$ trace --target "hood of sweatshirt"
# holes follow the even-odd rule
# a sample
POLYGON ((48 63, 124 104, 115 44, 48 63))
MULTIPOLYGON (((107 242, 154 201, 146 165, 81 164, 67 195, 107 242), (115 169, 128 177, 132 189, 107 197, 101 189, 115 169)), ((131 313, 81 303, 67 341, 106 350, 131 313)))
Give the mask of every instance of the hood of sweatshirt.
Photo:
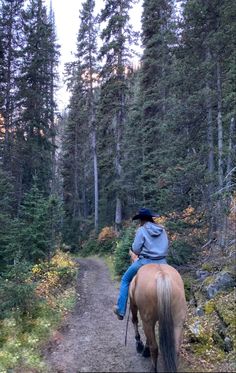
POLYGON ((152 236, 158 236, 162 233, 163 229, 163 228, 157 225, 156 224, 151 222, 146 222, 144 226, 148 233, 152 236))

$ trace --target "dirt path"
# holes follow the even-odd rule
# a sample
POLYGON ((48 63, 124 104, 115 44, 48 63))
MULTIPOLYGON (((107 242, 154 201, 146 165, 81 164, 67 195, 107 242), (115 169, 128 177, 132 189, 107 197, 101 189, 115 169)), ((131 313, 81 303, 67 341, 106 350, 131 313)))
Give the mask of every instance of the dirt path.
POLYGON ((118 292, 117 284, 112 281, 107 267, 101 259, 79 259, 80 268, 78 282, 78 301, 75 309, 60 332, 58 337, 55 342, 50 345, 46 354, 46 360, 48 364, 50 372, 55 373, 102 372, 146 372, 150 371, 150 359, 146 359, 136 353, 135 347, 134 332, 130 320, 128 332, 127 345, 125 347, 125 340, 126 318, 122 321, 117 320, 112 311, 112 307, 116 300, 118 292))

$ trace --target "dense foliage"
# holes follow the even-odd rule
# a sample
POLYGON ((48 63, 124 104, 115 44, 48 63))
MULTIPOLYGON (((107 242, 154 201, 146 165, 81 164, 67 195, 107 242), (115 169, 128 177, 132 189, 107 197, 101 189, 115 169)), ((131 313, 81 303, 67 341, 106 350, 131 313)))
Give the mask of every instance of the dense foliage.
MULTIPOLYGON (((55 98, 59 52, 52 9, 48 10, 43 0, 0 0, 0 289, 1 327, 0 348, 5 343, 3 354, 3 369, 12 369, 21 358, 21 343, 31 348, 37 338, 29 339, 29 332, 42 334, 45 313, 51 313, 45 305, 49 301, 50 307, 61 308, 55 298, 60 285, 72 281, 75 272, 72 263, 58 268, 56 249, 63 241, 71 251, 83 254, 112 254, 117 275, 123 273, 129 263, 128 251, 136 228, 127 221, 141 205, 150 208, 161 215, 161 222, 166 227, 171 241, 169 260, 171 264, 178 266, 196 259, 199 247, 212 241, 227 253, 236 239, 228 234, 232 226, 228 211, 235 211, 236 176, 235 93, 235 66, 236 2, 229 0, 143 0, 141 41, 143 50, 138 66, 133 66, 134 48, 139 35, 133 32, 130 22, 130 11, 136 0, 104 0, 101 12, 95 16, 96 0, 83 0, 78 22, 77 49, 74 61, 66 65, 66 78, 71 95, 68 108, 57 117, 55 98), (23 328, 16 323, 16 319, 24 320, 25 316, 30 318, 23 328), (10 344, 14 337, 20 345, 10 344), (32 324, 36 319, 36 332, 32 324)), ((38 359, 37 354, 26 359, 38 359)))
POLYGON ((1 300, 0 311, 0 370, 3 371, 20 367, 24 371, 31 369, 43 372, 46 368, 45 364, 42 360, 39 350, 39 344, 46 340, 50 335, 53 328, 56 328, 58 324, 69 310, 74 306, 75 298, 75 281, 77 270, 77 266, 68 254, 58 250, 49 262, 41 262, 33 266, 29 266, 26 262, 17 263, 17 265, 11 267, 7 274, 0 278, 0 294, 1 300))
MULTIPOLYGON (((141 40, 143 48, 140 64, 137 68, 132 67, 133 49, 138 37, 130 25, 130 10, 134 4, 133 0, 123 2, 106 0, 100 14, 95 15, 95 0, 85 0, 80 11, 75 61, 66 66, 68 86, 72 96, 66 114, 56 121, 55 110, 56 67, 59 61, 52 8, 48 14, 43 0, 11 1, 1 0, 0 27, 0 106, 0 176, 1 205, 0 220, 1 265, 5 267, 20 259, 35 262, 42 258, 49 258, 53 253, 56 241, 62 236, 72 250, 78 250, 89 236, 96 238, 102 227, 113 225, 118 232, 122 227, 122 222, 133 214, 139 206, 145 206, 165 216, 174 213, 181 215, 187 208, 193 208, 201 218, 210 239, 217 239, 223 248, 227 243, 227 215, 235 189, 235 92, 233 83, 235 71, 234 16, 236 7, 230 0, 218 1, 187 0, 179 8, 173 0, 158 1, 148 0, 143 3, 141 40), (56 145, 59 144, 60 156, 56 158, 56 145), (56 138, 56 128, 61 130, 56 138)), ((181 241, 180 246, 191 252, 193 247, 181 241)))
MULTIPOLYGON (((99 17, 101 30, 101 35, 97 32, 97 39, 101 36, 103 43, 100 53, 100 74, 95 75, 99 78, 96 88, 96 109, 93 113, 96 124, 96 146, 98 179, 99 215, 98 224, 99 228, 114 223, 119 230, 121 221, 132 215, 139 206, 146 206, 162 214, 179 213, 189 207, 194 209, 205 218, 209 238, 214 239, 216 234, 222 248, 226 243, 227 215, 235 188, 235 91, 232 84, 234 71, 235 46, 233 42, 235 5, 228 1, 185 1, 178 10, 174 1, 147 1, 143 2, 142 27, 142 37, 143 52, 140 67, 133 69, 130 56, 135 39, 129 24, 128 10, 133 2, 127 2, 122 8, 123 14, 119 13, 118 3, 106 1, 99 17), (127 40, 130 47, 127 51, 127 40)), ((83 141, 83 151, 79 152, 79 159, 70 165, 74 181, 76 177, 75 171, 81 175, 82 180, 77 182, 80 205, 79 213, 73 214, 77 227, 83 225, 83 233, 91 231, 95 200, 92 186, 96 181, 93 175, 93 164, 91 160, 93 149, 90 141, 93 134, 88 115, 79 112, 83 108, 79 97, 81 91, 73 95, 69 110, 69 117, 76 112, 76 116, 68 120, 65 131, 65 144, 73 149, 73 143, 67 135, 67 128, 76 127, 78 141, 83 141), (81 157, 87 151, 87 157, 81 157)), ((76 74, 77 86, 85 86, 84 74, 76 74)), ((89 92, 83 90, 85 100, 89 101, 89 92)), ((69 187, 65 184, 64 192, 71 196, 69 187)), ((70 205, 65 199, 65 209, 70 205)), ((77 243, 79 232, 75 230, 77 243)), ((81 25, 85 21, 81 17, 81 25)))
POLYGON ((0 33, 1 37, 0 82, 1 87, 0 110, 0 153, 1 227, 0 248, 1 268, 23 260, 33 263, 39 259, 49 257, 53 252, 60 228, 59 214, 61 216, 60 205, 56 189, 55 156, 55 103, 54 96, 56 77, 56 69, 58 62, 58 47, 55 41, 54 19, 52 10, 48 13, 42 0, 22 1, 10 1, 1 0, 0 5, 0 33))

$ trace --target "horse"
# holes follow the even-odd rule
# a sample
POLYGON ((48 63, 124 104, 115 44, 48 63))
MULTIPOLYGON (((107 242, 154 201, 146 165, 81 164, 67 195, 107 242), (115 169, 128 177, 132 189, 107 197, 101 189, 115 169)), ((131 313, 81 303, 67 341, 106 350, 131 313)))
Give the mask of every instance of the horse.
POLYGON ((164 371, 169 372, 177 372, 177 361, 183 333, 183 327, 186 315, 187 307, 183 282, 181 277, 177 270, 168 264, 151 264, 147 264, 141 267, 132 281, 129 288, 129 293, 130 307, 135 334, 137 352, 141 353, 145 357, 151 356, 152 367, 151 371, 157 372, 158 347, 155 334, 155 324, 159 321, 159 347, 163 361, 164 371), (138 310, 142 321, 146 342, 144 346, 139 333, 138 326, 138 310))

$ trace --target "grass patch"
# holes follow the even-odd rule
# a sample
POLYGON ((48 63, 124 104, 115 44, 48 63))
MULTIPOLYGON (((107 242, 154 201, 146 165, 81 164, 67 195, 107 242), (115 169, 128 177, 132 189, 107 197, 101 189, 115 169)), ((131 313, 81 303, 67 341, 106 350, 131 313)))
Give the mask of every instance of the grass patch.
POLYGON ((38 265, 32 268, 32 276, 26 281, 33 282, 37 276, 37 285, 35 289, 36 296, 40 298, 40 302, 37 302, 36 308, 32 314, 19 315, 18 310, 13 310, 9 316, 0 320, 0 373, 7 373, 13 370, 27 371, 31 370, 39 372, 47 372, 47 367, 43 360, 40 350, 45 342, 49 339, 52 332, 56 330, 68 313, 74 307, 76 300, 75 280, 78 269, 73 260, 71 260, 70 255, 58 251, 52 259, 50 263, 38 265))
POLYGON ((115 271, 115 269, 114 256, 110 255, 106 255, 104 256, 103 257, 103 258, 105 262, 109 269, 110 274, 113 281, 118 281, 120 280, 120 276, 117 275, 115 271))

